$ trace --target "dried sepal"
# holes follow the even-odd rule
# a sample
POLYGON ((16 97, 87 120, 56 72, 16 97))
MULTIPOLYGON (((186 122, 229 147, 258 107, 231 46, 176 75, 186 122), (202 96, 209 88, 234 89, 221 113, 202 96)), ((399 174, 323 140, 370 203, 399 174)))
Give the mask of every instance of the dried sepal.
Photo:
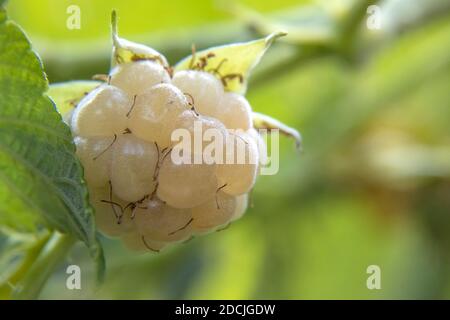
POLYGON ((294 139, 296 144, 297 149, 301 150, 302 144, 302 139, 300 133, 295 129, 286 125, 280 121, 271 117, 267 115, 256 112, 253 112, 253 125, 255 129, 265 129, 269 131, 271 130, 278 129, 280 133, 285 135, 294 139))
POLYGON ((150 47, 121 38, 118 36, 117 19, 117 15, 116 11, 112 11, 111 19, 112 37, 113 46, 111 64, 112 67, 121 64, 136 61, 148 60, 155 61, 161 64, 164 68, 169 68, 169 65, 165 57, 157 51, 150 47))
POLYGON ((248 79, 252 70, 259 62, 267 50, 276 39, 287 34, 283 32, 276 32, 264 38, 248 42, 232 44, 214 47, 204 50, 196 52, 194 47, 192 54, 179 62, 174 69, 175 72, 182 70, 195 70, 208 72, 213 74, 219 78, 224 86, 225 90, 242 94, 246 92, 248 79))

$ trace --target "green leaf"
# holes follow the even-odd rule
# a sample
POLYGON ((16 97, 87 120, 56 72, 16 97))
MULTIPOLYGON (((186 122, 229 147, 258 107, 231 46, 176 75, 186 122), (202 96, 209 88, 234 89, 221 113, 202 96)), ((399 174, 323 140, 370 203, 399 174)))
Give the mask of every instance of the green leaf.
POLYGON ((23 32, 14 22, 7 20, 5 10, 0 7, 0 182, 0 224, 22 231, 32 231, 43 225, 72 235, 86 243, 99 264, 99 273, 103 271, 103 260, 100 246, 97 240, 93 212, 89 204, 87 188, 83 180, 83 170, 75 154, 75 149, 70 130, 63 122, 52 101, 45 93, 48 88, 48 83, 42 68, 41 62, 23 32))
POLYGON ((91 91, 102 83, 99 81, 70 81, 68 82, 58 83, 50 85, 48 92, 48 94, 52 99, 55 103, 58 111, 63 117, 69 113, 78 103, 81 99, 91 91))
POLYGON ((238 43, 215 47, 198 52, 196 52, 180 61, 175 67, 175 71, 193 69, 206 71, 214 74, 222 80, 226 90, 243 94, 247 91, 246 90, 248 79, 252 70, 258 63, 272 43, 278 38, 287 34, 283 32, 278 32, 261 39, 243 43, 238 43))

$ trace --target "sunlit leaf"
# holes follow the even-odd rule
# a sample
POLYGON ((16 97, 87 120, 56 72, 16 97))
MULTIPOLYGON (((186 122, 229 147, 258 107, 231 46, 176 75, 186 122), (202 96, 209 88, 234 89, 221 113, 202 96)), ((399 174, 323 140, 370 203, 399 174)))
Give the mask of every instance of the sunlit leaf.
POLYGON ((175 67, 175 71, 192 69, 197 70, 201 70, 209 72, 219 77, 222 81, 226 90, 239 93, 244 94, 246 90, 248 79, 252 70, 259 62, 270 45, 278 38, 287 34, 283 32, 278 32, 261 39, 243 43, 238 43, 210 48, 202 51, 196 52, 180 61, 175 67))

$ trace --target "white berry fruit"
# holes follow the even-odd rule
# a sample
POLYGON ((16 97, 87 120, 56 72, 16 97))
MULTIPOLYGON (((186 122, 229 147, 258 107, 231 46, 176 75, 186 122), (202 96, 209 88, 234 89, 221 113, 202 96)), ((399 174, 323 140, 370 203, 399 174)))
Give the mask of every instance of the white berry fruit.
POLYGON ((171 138, 171 134, 176 127, 175 123, 177 118, 188 106, 186 99, 182 92, 176 87, 170 84, 159 84, 154 86, 145 93, 136 97, 135 104, 129 115, 130 119, 130 130, 138 137, 144 140, 156 142, 161 149, 170 145, 171 138))
POLYGON ((114 86, 102 85, 83 98, 74 110, 71 123, 71 128, 75 135, 79 135, 84 137, 97 136, 113 136, 121 133, 127 128, 127 119, 126 115, 132 104, 130 97, 122 90, 114 86))
POLYGON ((229 129, 240 129, 245 131, 250 129, 252 126, 251 112, 252 112, 250 105, 246 99, 241 95, 232 92, 228 92, 223 95, 218 111, 217 118, 229 129))
POLYGON ((121 238, 124 244, 129 250, 141 252, 158 252, 164 248, 168 244, 166 243, 152 240, 136 232, 132 232, 134 233, 129 233, 122 236, 121 238))
POLYGON ((191 208, 197 206, 214 197, 218 185, 215 175, 216 168, 214 165, 200 164, 175 164, 170 157, 167 157, 161 166, 158 177, 158 183, 157 194, 159 198, 175 208, 191 208))
MULTIPOLYGON (((191 161, 196 164, 201 163, 211 164, 216 163, 220 163, 220 159, 222 159, 225 152, 224 148, 228 133, 226 127, 218 120, 212 117, 197 115, 190 110, 186 110, 177 119, 175 123, 175 128, 184 129, 188 132, 187 142, 189 146, 188 150, 191 156, 191 161), (217 153, 217 158, 215 157, 217 153)), ((176 144, 173 153, 179 152, 176 144)))
POLYGON ((179 88, 184 93, 192 98, 191 102, 195 107, 196 111, 201 114, 213 117, 217 116, 219 108, 219 103, 224 91, 223 86, 217 78, 211 74, 206 72, 188 70, 186 71, 182 71, 176 72, 172 80, 173 84, 179 88))
POLYGON ((114 151, 112 155, 111 170, 111 179, 112 187, 116 195, 122 199, 131 202, 137 201, 148 195, 152 194, 155 188, 155 183, 154 176, 156 167, 158 160, 158 153, 154 143, 148 142, 135 137, 131 134, 124 134, 119 137, 114 147, 114 151))
POLYGON ((191 210, 187 209, 176 209, 164 203, 160 200, 150 200, 137 209, 135 215, 135 222, 139 233, 149 239, 154 241, 169 242, 186 240, 192 235, 192 217, 191 210))
POLYGON ((97 226, 108 236, 115 237, 131 232, 135 231, 135 226, 129 211, 122 211, 126 204, 126 202, 121 200, 116 197, 110 197, 109 188, 96 188, 94 189, 90 188, 90 201, 95 210, 95 218, 97 226))
POLYGON ((248 134, 242 133, 234 133, 228 135, 227 144, 227 158, 224 164, 218 165, 216 174, 220 184, 224 186, 222 190, 226 193, 232 195, 240 195, 249 192, 254 185, 256 179, 259 159, 258 156, 258 151, 256 142, 248 134))
POLYGON ((249 198, 248 194, 243 194, 236 197, 236 202, 235 209, 232 216, 231 221, 234 221, 240 219, 243 215, 247 209, 248 205, 248 198, 249 198))
POLYGON ((84 174, 90 187, 102 187, 106 185, 110 176, 112 153, 112 149, 108 148, 114 140, 114 138, 102 137, 92 137, 88 138, 76 137, 74 140, 76 147, 76 152, 84 167, 84 174))
POLYGON ((131 96, 142 94, 149 90, 155 85, 161 83, 170 83, 170 77, 166 70, 158 62, 145 60, 143 61, 133 62, 119 65, 113 69, 110 75, 110 83, 126 92, 131 96))
POLYGON ((256 144, 257 146, 259 159, 258 164, 258 174, 260 173, 261 167, 267 165, 269 161, 267 147, 265 142, 263 138, 259 132, 253 128, 247 131, 247 132, 256 144))
POLYGON ((236 197, 231 196, 226 194, 222 192, 218 192, 215 198, 208 201, 199 206, 192 208, 193 226, 194 230, 202 232, 212 230, 217 227, 225 224, 229 222, 235 211, 236 207, 236 197))
POLYGON ((96 212, 96 222, 99 229, 108 236, 119 237, 130 250, 158 252, 169 244, 184 241, 195 235, 204 234, 223 228, 244 215, 248 202, 248 193, 254 186, 258 168, 258 161, 265 149, 261 138, 252 125, 252 113, 250 105, 244 96, 225 91, 222 82, 214 75, 201 70, 177 71, 171 80, 166 68, 154 60, 121 63, 111 71, 108 82, 95 89, 82 99, 70 117, 66 117, 74 134, 77 153, 84 167, 84 174, 90 190, 90 200, 96 212), (180 132, 186 136, 187 149, 180 148, 180 132))

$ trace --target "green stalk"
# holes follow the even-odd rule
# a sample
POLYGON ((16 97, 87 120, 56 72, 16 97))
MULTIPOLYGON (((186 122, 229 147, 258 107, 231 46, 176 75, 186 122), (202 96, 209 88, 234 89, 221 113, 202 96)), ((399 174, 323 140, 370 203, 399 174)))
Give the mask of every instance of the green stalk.
POLYGON ((10 298, 14 289, 16 285, 23 277, 32 266, 35 261, 50 238, 50 234, 48 234, 43 237, 37 240, 27 251, 22 261, 15 271, 3 282, 0 285, 0 299, 6 299, 10 298))
POLYGON ((47 242, 45 246, 25 276, 17 285, 12 297, 16 299, 26 300, 39 298, 38 297, 46 282, 57 266, 63 261, 64 261, 70 249, 77 240, 72 236, 54 232, 47 242))

